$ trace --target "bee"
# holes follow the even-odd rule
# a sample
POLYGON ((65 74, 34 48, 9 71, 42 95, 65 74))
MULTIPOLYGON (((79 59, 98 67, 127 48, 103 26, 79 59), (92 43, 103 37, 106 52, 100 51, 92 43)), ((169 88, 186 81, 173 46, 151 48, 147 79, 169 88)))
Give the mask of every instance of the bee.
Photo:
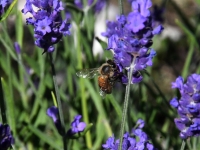
POLYGON ((84 69, 76 73, 77 76, 79 77, 86 78, 90 78, 88 79, 94 78, 97 74, 98 76, 98 83, 100 90, 100 92, 99 92, 102 97, 105 97, 106 94, 110 94, 112 93, 112 89, 115 82, 116 81, 120 79, 121 76, 122 78, 122 73, 120 71, 118 67, 114 62, 113 60, 107 60, 107 62, 103 64, 98 68, 86 69, 84 69))

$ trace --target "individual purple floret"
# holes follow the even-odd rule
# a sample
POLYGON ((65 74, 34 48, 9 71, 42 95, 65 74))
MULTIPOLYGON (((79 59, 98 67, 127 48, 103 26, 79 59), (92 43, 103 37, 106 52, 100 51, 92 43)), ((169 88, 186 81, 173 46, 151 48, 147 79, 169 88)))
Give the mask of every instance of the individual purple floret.
POLYGON ((136 123, 138 127, 136 128, 141 128, 142 129, 143 128, 145 124, 144 120, 140 119, 138 119, 137 123, 136 123))
POLYGON ((74 117, 74 120, 71 124, 71 128, 68 132, 68 133, 73 134, 74 134, 84 131, 85 127, 86 127, 86 123, 84 122, 80 122, 80 119, 83 117, 80 115, 78 115, 74 117))
POLYGON ((174 98, 170 101, 170 105, 175 108, 176 108, 180 118, 175 118, 175 122, 176 126, 180 131, 180 136, 182 139, 186 139, 192 136, 199 136, 200 134, 200 87, 200 75, 198 74, 192 74, 187 78, 187 82, 185 83, 184 84, 184 80, 182 77, 178 77, 175 82, 172 82, 172 88, 176 88, 179 90, 180 94, 180 98, 174 98))
POLYGON ((50 52, 54 51, 54 47, 53 45, 59 42, 63 35, 66 36, 66 35, 70 35, 70 33, 69 29, 71 28, 71 24, 69 22, 69 18, 66 18, 63 22, 61 15, 61 10, 63 10, 63 3, 59 0, 41 0, 43 1, 37 0, 27 0, 23 10, 21 11, 25 14, 28 13, 28 12, 32 14, 32 17, 26 19, 26 23, 34 26, 34 37, 36 38, 35 43, 37 46, 44 49, 44 52, 50 52), (35 8, 33 10, 33 6, 36 7, 38 11, 35 11, 35 8))
POLYGON ((108 21, 107 24, 107 31, 101 34, 108 38, 108 50, 113 50, 115 63, 121 68, 129 71, 132 61, 134 61, 133 68, 132 83, 137 83, 141 81, 142 77, 139 71, 144 70, 148 66, 152 66, 153 63, 152 60, 156 53, 151 47, 153 43, 152 40, 155 34, 160 34, 163 29, 162 25, 153 26, 155 25, 152 18, 151 13, 149 9, 152 5, 151 0, 128 0, 131 4, 133 11, 128 14, 127 16, 123 15, 118 16, 114 22, 108 21))
POLYGON ((57 118, 58 114, 58 108, 54 106, 53 106, 47 109, 47 115, 52 118, 53 121, 57 129, 60 134, 61 136, 62 134, 62 128, 61 123, 58 117, 57 118))
MULTIPOLYGON (((137 128, 133 129, 131 133, 128 133, 128 132, 124 134, 123 139, 122 146, 122 150, 145 150, 143 149, 150 150, 156 150, 153 145, 149 142, 149 139, 146 133, 142 131, 142 129, 144 126, 145 122, 141 119, 140 118, 137 122, 137 128)), ((102 147, 106 150, 118 150, 119 145, 120 143, 119 139, 115 140, 114 135, 113 136, 108 138, 105 144, 102 145, 102 147)))
MULTIPOLYGON (((97 1, 91 0, 86 1, 89 2, 87 3, 89 7, 90 6, 95 2, 96 2, 94 6, 93 5, 93 9, 95 13, 99 13, 106 5, 107 0, 95 0, 97 1)), ((74 0, 74 4, 80 9, 83 9, 83 0, 74 0)))
POLYGON ((81 0, 74 0, 74 3, 76 6, 77 7, 80 9, 84 8, 83 7, 83 1, 81 0))
POLYGON ((0 148, 1 150, 5 150, 9 149, 10 146, 11 148, 11 144, 14 144, 14 139, 11 133, 10 127, 8 125, 4 125, 0 123, 0 148))
POLYGON ((5 11, 5 9, 7 9, 12 2, 12 0, 0 0, 0 18, 2 16, 5 11))
POLYGON ((119 145, 119 141, 120 143, 119 139, 115 141, 115 139, 114 134, 113 136, 108 138, 105 144, 102 145, 103 148, 107 150, 108 149, 113 150, 117 150, 119 145))

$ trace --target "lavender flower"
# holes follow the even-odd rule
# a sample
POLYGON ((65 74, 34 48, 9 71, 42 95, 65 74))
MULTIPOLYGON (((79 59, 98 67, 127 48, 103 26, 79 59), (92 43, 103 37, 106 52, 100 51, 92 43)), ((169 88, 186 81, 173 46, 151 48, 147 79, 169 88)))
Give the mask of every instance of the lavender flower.
MULTIPOLYGON (((152 60, 156 53, 152 48, 150 48, 153 43, 152 39, 155 34, 160 34, 163 29, 161 25, 154 27, 154 23, 152 19, 151 13, 149 9, 152 5, 151 0, 129 0, 131 3, 133 11, 126 16, 121 14, 114 22, 108 21, 107 24, 107 31, 101 34, 108 38, 108 50, 113 50, 114 54, 114 60, 117 65, 121 68, 121 70, 125 69, 129 71, 130 66, 132 61, 134 60, 134 69, 132 77, 132 83, 137 83, 142 80, 142 76, 138 71, 144 70, 148 66, 152 66, 152 60)), ((127 79, 121 82, 125 82, 127 79)))
POLYGON ((26 19, 27 24, 33 25, 34 27, 34 36, 36 39, 35 44, 39 47, 44 49, 44 52, 50 52, 54 51, 54 47, 53 45, 59 42, 63 35, 66 36, 66 35, 70 35, 70 31, 69 30, 71 26, 71 24, 67 21, 69 21, 68 17, 67 19, 63 21, 61 17, 61 10, 63 10, 63 4, 61 1, 57 0, 42 0, 44 1, 36 0, 27 0, 23 10, 21 11, 25 14, 29 12, 34 16, 26 19), (33 9, 33 5, 34 6, 39 9, 36 13, 33 9))
POLYGON ((12 0, 1 0, 0 3, 0 18, 2 16, 5 11, 9 6, 12 2, 12 0))
MULTIPOLYGON (((93 7, 94 12, 97 13, 101 12, 101 10, 105 7, 106 3, 107 0, 96 0, 96 2, 94 6, 93 7)), ((83 9, 83 0, 74 0, 74 4, 80 9, 83 9)), ((94 0, 88 0, 88 6, 91 6, 94 2, 94 0)))
MULTIPOLYGON (((72 136, 74 134, 79 133, 83 131, 84 131, 85 127, 86 127, 86 123, 84 122, 80 122, 80 120, 82 117, 81 115, 77 115, 76 117, 75 115, 73 122, 71 124, 72 128, 69 129, 66 134, 68 137, 72 136)), ((61 123, 57 116, 58 114, 58 108, 54 106, 53 106, 47 109, 47 115, 52 118, 53 121, 59 133, 62 135, 62 128, 61 123)))
POLYGON ((58 114, 58 108, 54 106, 53 106, 47 109, 47 115, 52 118, 53 121, 60 135, 62 135, 62 128, 61 123, 58 117, 57 118, 58 114))
POLYGON ((179 90, 180 94, 181 95, 179 99, 175 97, 170 102, 171 106, 177 109, 178 115, 179 113, 180 118, 175 118, 175 122, 176 126, 180 131, 180 136, 182 139, 186 139, 192 136, 199 136, 200 134, 200 118, 199 120, 200 114, 200 75, 198 74, 192 74, 187 78, 187 82, 185 83, 184 84, 184 80, 182 77, 178 77, 175 82, 172 82, 172 88, 176 88, 179 90))
POLYGON ((84 131, 85 127, 86 127, 86 123, 84 122, 80 122, 80 119, 83 117, 80 115, 78 115, 74 117, 74 121, 71 123, 71 127, 72 127, 68 132, 68 134, 74 134, 84 131))
POLYGON ((8 125, 4 125, 0 123, 0 149, 3 150, 7 150, 10 146, 11 148, 11 144, 14 144, 14 139, 11 133, 10 127, 8 125))
MULTIPOLYGON (((142 129, 144 126, 145 122, 143 120, 139 119, 137 122, 137 128, 133 129, 131 133, 129 134, 128 132, 124 134, 123 138, 122 149, 123 150, 136 150, 141 149, 141 150, 145 149, 150 150, 155 150, 154 146, 149 142, 149 139, 146 133, 142 131, 142 129), (138 139, 140 140, 137 140, 138 139)), ((119 139, 115 140, 114 135, 113 136, 108 138, 105 144, 102 145, 102 147, 106 150, 118 150, 118 147, 120 143, 119 139)))
POLYGON ((105 144, 104 144, 101 146, 105 149, 116 150, 118 149, 119 142, 120 143, 119 139, 118 138, 115 142, 115 138, 114 135, 113 136, 108 138, 105 144))
POLYGON ((14 45, 15 51, 16 49, 17 54, 20 54, 21 50, 20 46, 18 42, 15 42, 14 45))

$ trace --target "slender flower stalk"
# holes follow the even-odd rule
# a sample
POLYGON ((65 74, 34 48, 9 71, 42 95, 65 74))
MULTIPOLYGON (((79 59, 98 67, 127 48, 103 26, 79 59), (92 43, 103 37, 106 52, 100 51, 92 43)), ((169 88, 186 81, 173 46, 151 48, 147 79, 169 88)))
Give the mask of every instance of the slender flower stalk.
POLYGON ((118 2, 120 9, 120 14, 123 15, 124 14, 123 5, 123 0, 118 0, 118 2))
POLYGON ((59 92, 58 87, 56 80, 56 74, 54 65, 52 55, 50 52, 49 56, 51 67, 52 68, 53 80, 55 91, 56 98, 58 106, 59 116, 59 117, 61 124, 61 131, 63 139, 63 142, 64 150, 67 150, 67 142, 65 134, 65 126, 63 113, 61 101, 59 92))
POLYGON ((184 150, 186 143, 184 139, 182 142, 181 149, 179 150, 184 150))
POLYGON ((120 131, 120 139, 119 150, 122 150, 122 144, 124 131, 125 127, 127 112, 129 100, 130 92, 130 87, 131 83, 132 75, 134 68, 135 64, 136 56, 134 56, 131 64, 130 69, 128 76, 128 84, 126 85, 126 89, 124 103, 123 111, 122 116, 122 121, 120 131))

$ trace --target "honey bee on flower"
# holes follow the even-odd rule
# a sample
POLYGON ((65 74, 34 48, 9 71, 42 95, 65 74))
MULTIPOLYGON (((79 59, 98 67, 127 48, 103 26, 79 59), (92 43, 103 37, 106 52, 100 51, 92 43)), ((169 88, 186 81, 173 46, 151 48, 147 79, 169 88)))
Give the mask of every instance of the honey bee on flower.
POLYGON ((93 78, 97 75, 99 75, 98 78, 98 83, 100 90, 100 92, 99 92, 102 97, 105 97, 106 94, 111 94, 114 83, 122 77, 123 73, 121 72, 120 71, 118 67, 113 60, 107 60, 107 62, 103 64, 98 68, 86 69, 84 69, 76 73, 77 76, 80 77, 85 78, 89 78, 89 79, 93 78))

